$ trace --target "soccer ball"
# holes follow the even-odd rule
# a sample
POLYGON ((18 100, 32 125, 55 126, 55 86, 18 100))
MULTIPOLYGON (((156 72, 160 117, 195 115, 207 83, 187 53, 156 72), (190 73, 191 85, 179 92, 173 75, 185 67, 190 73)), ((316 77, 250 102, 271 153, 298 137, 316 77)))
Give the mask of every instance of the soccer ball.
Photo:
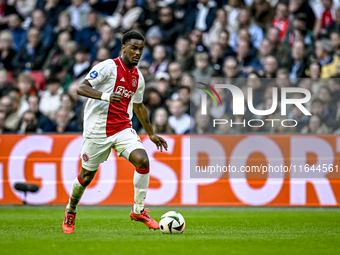
POLYGON ((160 229, 163 234, 180 234, 184 231, 185 227, 185 221, 183 216, 179 213, 175 211, 169 211, 161 216, 161 219, 159 223, 160 229))

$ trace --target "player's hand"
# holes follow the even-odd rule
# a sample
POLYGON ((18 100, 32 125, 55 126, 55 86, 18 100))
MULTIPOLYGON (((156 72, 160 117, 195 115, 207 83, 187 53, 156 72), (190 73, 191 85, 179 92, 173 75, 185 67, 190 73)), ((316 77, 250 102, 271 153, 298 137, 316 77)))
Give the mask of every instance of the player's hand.
POLYGON ((122 95, 119 93, 114 92, 114 94, 113 92, 110 96, 110 102, 113 103, 119 103, 122 99, 122 95))
POLYGON ((158 150, 163 151, 163 146, 166 151, 167 151, 168 146, 166 141, 161 137, 155 134, 154 135, 150 135, 149 137, 152 142, 156 144, 158 150))

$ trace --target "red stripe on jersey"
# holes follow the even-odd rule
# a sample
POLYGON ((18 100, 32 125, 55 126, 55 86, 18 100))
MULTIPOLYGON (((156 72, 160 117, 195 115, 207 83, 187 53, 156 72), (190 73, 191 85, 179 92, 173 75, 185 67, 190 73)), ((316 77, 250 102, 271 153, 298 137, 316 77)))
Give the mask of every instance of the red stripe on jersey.
POLYGON ((108 111, 107 121, 106 126, 106 133, 107 137, 111 136, 127 128, 131 128, 131 125, 128 112, 128 106, 134 93, 135 93, 138 87, 139 75, 136 67, 129 69, 125 66, 119 56, 117 59, 113 59, 117 66, 116 83, 113 92, 117 92, 122 94, 122 98, 121 102, 117 103, 110 103, 108 111))

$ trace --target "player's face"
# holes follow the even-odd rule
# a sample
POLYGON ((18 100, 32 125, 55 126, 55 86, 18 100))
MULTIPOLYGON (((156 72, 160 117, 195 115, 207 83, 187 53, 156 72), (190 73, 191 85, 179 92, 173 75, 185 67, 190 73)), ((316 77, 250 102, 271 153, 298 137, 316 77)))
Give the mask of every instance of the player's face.
POLYGON ((123 53, 124 54, 126 59, 131 65, 136 66, 138 63, 142 54, 144 46, 144 42, 142 40, 132 39, 122 47, 123 53))

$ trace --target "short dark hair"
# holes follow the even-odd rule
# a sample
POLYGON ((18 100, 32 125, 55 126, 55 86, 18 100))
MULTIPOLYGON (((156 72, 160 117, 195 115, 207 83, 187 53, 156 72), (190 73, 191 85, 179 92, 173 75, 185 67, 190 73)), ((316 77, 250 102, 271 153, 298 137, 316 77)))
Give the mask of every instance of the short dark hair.
POLYGON ((133 39, 145 41, 144 37, 138 32, 133 30, 126 32, 123 36, 122 40, 122 44, 126 44, 127 43, 131 40, 133 39))
POLYGON ((46 85, 53 84, 57 83, 61 85, 61 83, 60 79, 59 79, 56 77, 51 77, 46 80, 46 85))

